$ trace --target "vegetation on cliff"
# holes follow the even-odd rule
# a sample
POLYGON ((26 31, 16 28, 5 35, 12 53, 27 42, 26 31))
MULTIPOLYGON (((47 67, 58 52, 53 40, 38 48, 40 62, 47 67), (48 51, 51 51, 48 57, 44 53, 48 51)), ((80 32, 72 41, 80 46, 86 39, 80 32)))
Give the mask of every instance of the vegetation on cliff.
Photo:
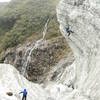
POLYGON ((49 16, 51 20, 49 26, 46 38, 49 39, 56 36, 59 36, 60 34, 56 17, 56 5, 58 1, 58 0, 26 0, 20 1, 22 0, 12 0, 11 2, 7 4, 4 8, 0 10, 0 51, 5 50, 8 48, 17 46, 18 44, 22 44, 27 40, 32 41, 37 39, 41 37, 41 34, 43 30, 45 22, 49 16))

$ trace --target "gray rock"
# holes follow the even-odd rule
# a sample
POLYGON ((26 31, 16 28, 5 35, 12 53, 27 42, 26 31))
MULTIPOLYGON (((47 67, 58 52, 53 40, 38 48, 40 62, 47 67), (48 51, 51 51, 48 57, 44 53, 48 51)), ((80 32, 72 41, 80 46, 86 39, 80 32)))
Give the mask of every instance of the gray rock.
MULTIPOLYGON (((75 77, 73 82, 75 87, 76 93, 74 90, 74 95, 73 93, 69 100, 90 100, 91 97, 91 100, 100 100, 100 0, 61 0, 57 8, 57 14, 58 20, 60 24, 60 29, 63 36, 65 37, 69 44, 74 54, 75 60, 74 64, 72 65, 75 65, 75 77), (69 37, 67 31, 66 33, 66 28, 69 24, 70 28, 74 33, 71 33, 69 37), (70 99, 73 97, 75 97, 74 99, 70 99), (87 98, 88 97, 90 98, 87 98)), ((67 80, 66 77, 65 80, 67 80)))

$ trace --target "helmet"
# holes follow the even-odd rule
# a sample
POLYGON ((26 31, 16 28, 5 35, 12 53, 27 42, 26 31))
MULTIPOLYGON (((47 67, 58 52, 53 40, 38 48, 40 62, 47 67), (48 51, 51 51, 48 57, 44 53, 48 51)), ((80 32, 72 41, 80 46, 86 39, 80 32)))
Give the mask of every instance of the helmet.
POLYGON ((23 90, 26 91, 26 89, 23 90))

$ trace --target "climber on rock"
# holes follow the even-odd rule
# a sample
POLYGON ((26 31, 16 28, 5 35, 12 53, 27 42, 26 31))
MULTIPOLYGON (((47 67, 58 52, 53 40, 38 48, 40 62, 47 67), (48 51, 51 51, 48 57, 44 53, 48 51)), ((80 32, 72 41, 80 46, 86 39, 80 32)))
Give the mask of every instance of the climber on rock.
POLYGON ((27 96, 27 90, 25 88, 24 91, 20 92, 19 94, 23 93, 23 95, 22 100, 26 100, 27 96))
POLYGON ((71 33, 75 33, 71 30, 70 31, 69 24, 67 28, 66 29, 67 34, 68 32, 68 36, 70 36, 71 33))

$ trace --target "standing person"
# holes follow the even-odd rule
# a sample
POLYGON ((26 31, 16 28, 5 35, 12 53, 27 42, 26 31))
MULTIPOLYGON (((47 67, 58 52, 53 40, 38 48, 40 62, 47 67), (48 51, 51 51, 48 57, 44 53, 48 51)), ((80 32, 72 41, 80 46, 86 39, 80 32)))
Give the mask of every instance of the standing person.
POLYGON ((20 92, 19 94, 23 93, 23 95, 22 100, 26 100, 27 96, 27 90, 25 88, 24 91, 20 92))

